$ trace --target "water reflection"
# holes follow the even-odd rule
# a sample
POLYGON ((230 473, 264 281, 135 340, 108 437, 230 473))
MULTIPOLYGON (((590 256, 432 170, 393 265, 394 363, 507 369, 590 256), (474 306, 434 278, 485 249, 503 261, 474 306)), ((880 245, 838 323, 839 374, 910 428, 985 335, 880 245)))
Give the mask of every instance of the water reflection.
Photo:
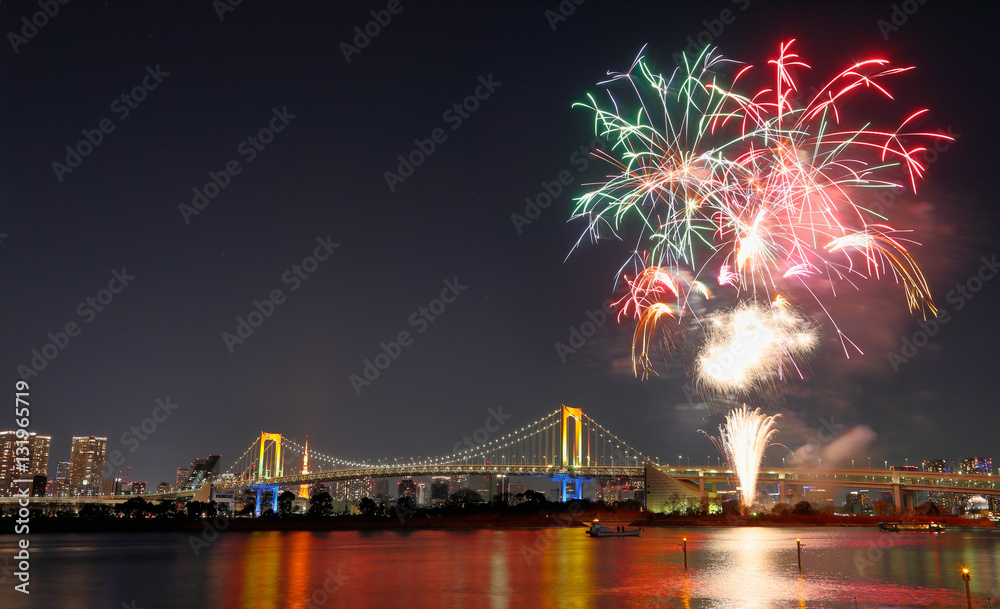
MULTIPOLYGON (((765 607, 964 607, 964 589, 959 568, 967 565, 973 573, 974 606, 985 606, 998 587, 1000 536, 996 531, 950 531, 939 536, 917 533, 887 534, 871 529, 763 528, 687 529, 647 529, 641 538, 590 539, 582 529, 449 532, 291 532, 225 533, 194 557, 185 534, 38 536, 33 539, 32 603, 6 586, 0 592, 0 607, 116 607, 135 599, 135 606, 149 609, 187 607, 274 609, 293 607, 487 607, 491 609, 546 608, 602 609, 616 607, 750 608, 765 607), (803 572, 796 565, 795 537, 803 541, 803 572), (688 540, 689 569, 685 572, 680 545, 683 536, 688 540)), ((0 551, 13 553, 10 540, 1 539, 0 551)))

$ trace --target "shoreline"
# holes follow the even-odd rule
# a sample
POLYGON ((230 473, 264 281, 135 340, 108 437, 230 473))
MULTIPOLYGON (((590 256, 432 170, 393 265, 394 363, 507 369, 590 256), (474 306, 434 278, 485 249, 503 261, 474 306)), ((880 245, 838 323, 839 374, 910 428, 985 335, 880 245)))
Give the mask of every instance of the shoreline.
MULTIPOLYGON (((567 519, 563 511, 546 514, 510 516, 498 515, 438 516, 418 515, 404 518, 390 517, 339 516, 323 518, 294 517, 234 518, 220 517, 201 519, 173 518, 105 518, 85 519, 58 517, 35 517, 30 522, 31 533, 185 532, 199 532, 209 527, 220 530, 252 532, 275 531, 387 531, 443 530, 460 531, 566 528, 586 528, 595 517, 604 522, 643 528, 722 528, 745 527, 877 527, 879 522, 897 522, 899 517, 857 516, 853 517, 807 516, 765 516, 744 518, 731 515, 691 517, 675 516, 650 517, 646 514, 595 514, 567 519)), ((997 528, 997 524, 987 520, 975 520, 958 517, 917 517, 903 517, 902 522, 939 522, 947 528, 997 528)), ((2 518, 0 522, 0 538, 13 532, 13 518, 2 518)))

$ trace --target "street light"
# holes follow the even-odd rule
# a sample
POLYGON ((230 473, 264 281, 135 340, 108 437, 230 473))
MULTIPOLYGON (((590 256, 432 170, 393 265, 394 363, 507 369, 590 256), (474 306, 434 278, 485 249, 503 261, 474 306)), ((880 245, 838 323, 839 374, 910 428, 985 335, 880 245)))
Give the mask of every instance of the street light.
POLYGON ((971 593, 970 588, 970 584, 971 576, 968 568, 962 568, 962 577, 965 584, 966 593, 967 597, 967 605, 968 609, 972 609, 971 593))

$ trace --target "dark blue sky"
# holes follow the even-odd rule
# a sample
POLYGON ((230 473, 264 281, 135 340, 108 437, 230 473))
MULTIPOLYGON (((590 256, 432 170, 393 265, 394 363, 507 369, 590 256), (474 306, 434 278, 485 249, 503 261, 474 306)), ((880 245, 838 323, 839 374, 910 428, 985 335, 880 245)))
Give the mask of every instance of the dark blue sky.
POLYGON ((32 429, 53 436, 52 461, 68 459, 71 435, 108 435, 110 449, 122 449, 135 478, 157 484, 195 457, 219 452, 228 467, 263 429, 303 440, 322 452, 357 460, 444 453, 502 405, 514 430, 563 404, 577 405, 638 448, 654 456, 715 454, 697 428, 715 425, 682 394, 683 372, 640 383, 624 373, 632 327, 611 322, 564 362, 556 348, 605 301, 627 249, 610 241, 567 255, 583 227, 567 221, 574 197, 606 170, 577 152, 593 139, 591 118, 572 107, 610 70, 626 70, 644 44, 652 64, 668 71, 673 54, 701 35, 728 56, 760 64, 792 36, 818 78, 874 52, 919 69, 894 81, 902 110, 932 108, 926 124, 959 135, 932 165, 919 193, 895 200, 888 215, 925 244, 917 251, 948 323, 896 373, 885 354, 921 328, 907 315, 899 286, 865 287, 831 302, 867 355, 846 360, 833 342, 812 361, 812 376, 783 399, 783 440, 792 450, 815 438, 823 420, 870 427, 879 437, 857 455, 895 460, 994 454, 998 415, 994 388, 999 284, 987 280, 973 299, 945 299, 997 252, 992 101, 997 89, 992 40, 997 8, 988 4, 926 3, 890 31, 894 3, 586 2, 558 21, 559 2, 403 2, 363 48, 345 49, 387 3, 245 2, 219 17, 212 3, 70 3, 17 38, 39 8, 34 2, 3 2, 0 19, 9 46, 1 54, 3 143, 0 183, 0 252, 4 286, 1 360, 12 393, 18 370, 71 322, 79 331, 31 378, 32 429), (408 343, 369 386, 350 381, 403 331, 408 343), (572 180, 530 224, 511 221, 563 171, 572 180), (167 395, 177 407, 145 441, 122 435, 147 418, 167 395), (256 309, 271 313, 241 342, 225 337, 256 309), (424 161, 410 173, 398 160, 421 147, 424 161), (478 94, 471 111, 453 107, 478 94), (280 289, 277 305, 261 304, 280 289))

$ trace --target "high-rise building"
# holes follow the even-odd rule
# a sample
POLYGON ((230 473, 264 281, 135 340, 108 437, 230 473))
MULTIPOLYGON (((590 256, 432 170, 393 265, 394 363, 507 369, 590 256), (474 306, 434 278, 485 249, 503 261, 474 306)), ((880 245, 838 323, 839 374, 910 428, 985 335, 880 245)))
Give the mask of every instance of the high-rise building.
MULTIPOLYGON (((344 480, 331 482, 329 492, 332 498, 346 503, 359 501, 361 498, 374 496, 375 481, 371 478, 360 478, 358 479, 344 480)), ((317 491, 315 484, 310 490, 310 496, 317 491)))
POLYGON ((643 489, 643 478, 639 477, 623 476, 616 477, 602 477, 597 479, 595 493, 596 500, 605 502, 610 504, 622 501, 637 500, 642 501, 643 489))
POLYGON ((54 496, 63 497, 69 496, 70 492, 68 479, 71 465, 69 461, 57 462, 54 496))
POLYGON ((31 495, 33 497, 44 497, 46 494, 47 477, 41 474, 37 474, 33 476, 31 495))
POLYGON ((959 473, 966 474, 992 474, 992 462, 991 458, 970 457, 961 459, 959 469, 959 473))
POLYGON ((433 476, 430 490, 430 504, 434 506, 439 506, 447 503, 450 496, 450 478, 445 476, 433 476))
POLYGON ((102 480, 102 471, 104 463, 107 441, 107 437, 79 436, 72 439, 72 443, 68 484, 73 496, 92 496, 100 493, 102 480))
POLYGON ((34 432, 21 432, 21 438, 16 431, 2 431, 0 435, 0 496, 11 496, 17 492, 19 488, 32 488, 35 475, 47 476, 49 449, 51 437, 38 435, 34 432), (15 484, 14 480, 20 480, 31 481, 15 484))
POLYGON ((47 478, 51 437, 31 434, 30 440, 31 458, 31 471, 32 475, 45 475, 47 478))
POLYGON ((132 495, 142 494, 146 494, 146 482, 134 481, 130 483, 130 490, 132 495))
POLYGON ((468 475, 463 474, 450 477, 449 490, 449 496, 460 490, 468 487, 468 475))
POLYGON ((188 479, 189 473, 189 468, 185 467, 178 467, 177 470, 175 489, 180 490, 184 489, 188 479))
POLYGON ((409 478, 401 480, 398 484, 398 497, 409 496, 413 496, 415 501, 416 499, 417 487, 413 480, 409 478))
MULTIPOLYGON (((856 514, 865 514, 867 510, 864 504, 864 497, 857 491, 852 491, 847 493, 844 506, 847 513, 856 514)), ((863 492, 868 493, 868 490, 863 492)))
POLYGON ((955 471, 954 460, 939 459, 934 460, 923 460, 923 471, 941 473, 954 473, 955 471))
POLYGON ((492 501, 493 497, 493 475, 468 475, 468 488, 473 491, 479 494, 483 501, 488 503, 492 501))

